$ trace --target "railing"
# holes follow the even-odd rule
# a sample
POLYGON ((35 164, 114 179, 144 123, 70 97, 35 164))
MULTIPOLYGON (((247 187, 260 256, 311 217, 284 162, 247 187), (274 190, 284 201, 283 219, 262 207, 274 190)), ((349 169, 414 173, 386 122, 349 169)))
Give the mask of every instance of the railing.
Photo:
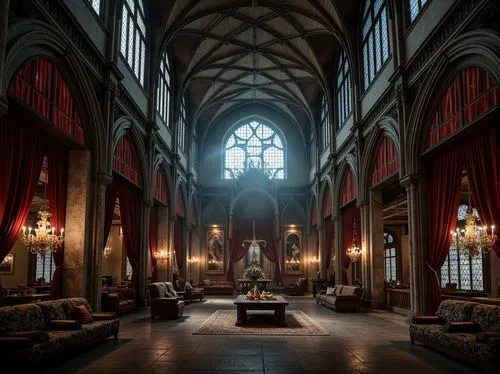
POLYGON ((386 305, 387 309, 392 310, 393 307, 403 308, 409 310, 411 305, 410 302, 410 288, 397 289, 399 288, 385 288, 386 301, 386 305))

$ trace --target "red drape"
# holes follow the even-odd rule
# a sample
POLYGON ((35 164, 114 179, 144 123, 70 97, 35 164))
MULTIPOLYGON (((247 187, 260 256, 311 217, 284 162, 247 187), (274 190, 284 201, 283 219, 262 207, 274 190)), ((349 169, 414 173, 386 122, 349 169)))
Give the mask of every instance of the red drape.
POLYGON ((9 116, 4 116, 0 121, 0 262, 4 259, 10 251, 21 232, 30 210, 38 179, 39 179, 46 147, 46 143, 41 139, 41 135, 29 127, 15 120, 9 116))
POLYGON ((105 246, 111 229, 115 206, 117 193, 117 183, 118 182, 114 181, 106 187, 105 205, 105 214, 103 231, 104 237, 104 246, 105 246))
POLYGON ((157 243, 158 239, 157 238, 158 228, 157 207, 155 206, 150 209, 150 220, 149 241, 150 249, 151 265, 151 269, 152 273, 151 278, 151 282, 156 282, 158 274, 157 261, 156 255, 157 251, 157 243))
POLYGON ((360 213, 360 208, 354 204, 353 204, 342 210, 343 222, 343 266, 344 270, 343 281, 344 284, 348 284, 348 275, 347 270, 350 265, 350 259, 347 253, 347 249, 351 247, 352 243, 353 235, 353 225, 354 219, 356 222, 356 227, 358 238, 358 245, 360 245, 361 232, 360 213))
MULTIPOLYGON (((61 230, 65 226, 66 210, 67 183, 68 177, 68 153, 66 149, 52 145, 48 149, 48 191, 49 209, 51 214, 50 221, 51 225, 55 228, 55 233, 59 234, 61 230)), ((64 241, 61 246, 53 253, 54 262, 56 267, 53 275, 51 289, 51 295, 52 299, 57 299, 62 297, 62 269, 64 262, 64 241)))
POLYGON ((133 270, 131 281, 133 287, 137 287, 137 278, 139 251, 139 217, 138 194, 130 185, 123 183, 116 183, 119 198, 121 219, 123 231, 123 240, 129 262, 133 270))
POLYGON ((177 265, 178 269, 180 270, 182 269, 183 261, 182 263, 183 251, 182 245, 183 239, 183 225, 182 218, 178 216, 174 223, 174 247, 177 265))
MULTIPOLYGON (((497 140, 495 127, 486 132, 477 136, 465 146, 461 148, 474 204, 478 211, 482 226, 490 226, 494 223, 500 224, 500 173, 499 169, 500 165, 497 149, 497 140)), ((498 244, 498 229, 497 232, 497 242, 494 248, 495 253, 500 257, 500 247, 498 244)))
MULTIPOLYGON (((276 283, 282 283, 282 274, 280 265, 278 252, 279 246, 279 225, 273 224, 272 220, 261 219, 255 221, 255 225, 256 235, 260 234, 264 240, 266 240, 267 244, 266 247, 262 246, 261 249, 265 257, 269 260, 275 263, 275 274, 274 279, 276 283), (278 233, 276 232, 278 229, 278 233)), ((273 221, 276 223, 276 220, 273 221)))
POLYGON ((428 213, 427 217, 428 223, 428 245, 427 264, 429 268, 428 279, 428 300, 426 313, 431 314, 435 313, 441 300, 441 295, 438 274, 449 252, 450 246, 450 231, 454 230, 456 225, 456 213, 460 197, 460 188, 461 164, 460 155, 461 147, 441 155, 433 159, 427 166, 427 205, 428 213))
POLYGON ((331 260, 333 248, 332 249, 333 244, 334 228, 334 223, 331 218, 331 216, 324 220, 325 245, 326 251, 327 251, 326 264, 326 269, 329 269, 331 265, 331 260))

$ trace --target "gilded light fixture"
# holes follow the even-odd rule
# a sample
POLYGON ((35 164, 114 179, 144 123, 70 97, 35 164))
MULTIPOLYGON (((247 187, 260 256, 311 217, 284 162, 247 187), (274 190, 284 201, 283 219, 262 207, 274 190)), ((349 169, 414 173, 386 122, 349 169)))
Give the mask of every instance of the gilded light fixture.
POLYGON ((51 214, 45 206, 42 206, 41 210, 38 211, 38 219, 36 228, 30 228, 23 227, 23 232, 21 236, 21 239, 23 243, 27 248, 31 254, 36 254, 38 253, 43 256, 49 252, 56 251, 62 244, 64 240, 64 228, 60 228, 60 235, 55 234, 55 228, 51 227, 49 219, 51 214))
POLYGON ((112 248, 110 246, 106 246, 103 251, 103 256, 105 260, 108 260, 110 257, 112 252, 112 248))
POLYGON ((170 256, 170 255, 169 251, 168 251, 164 249, 157 251, 156 256, 157 261, 161 264, 163 264, 167 262, 170 256))
POLYGON ((354 218, 353 220, 353 227, 352 242, 351 246, 347 250, 347 254, 352 262, 356 262, 359 261, 360 257, 361 257, 362 253, 361 249, 358 244, 358 239, 356 227, 356 222, 354 218))

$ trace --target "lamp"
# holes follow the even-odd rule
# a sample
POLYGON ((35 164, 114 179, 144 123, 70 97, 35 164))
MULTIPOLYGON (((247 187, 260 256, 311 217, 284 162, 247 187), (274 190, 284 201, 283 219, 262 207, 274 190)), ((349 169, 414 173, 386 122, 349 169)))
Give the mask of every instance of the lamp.
POLYGON ((356 262, 359 261, 360 257, 361 257, 362 253, 361 249, 358 244, 358 240, 356 226, 356 222, 354 218, 353 220, 353 226, 352 241, 351 245, 352 246, 347 249, 347 254, 352 262, 356 262))
POLYGON ((105 260, 108 260, 110 257, 112 252, 112 248, 110 246, 106 246, 103 251, 103 256, 105 260))
POLYGON ((482 253, 487 254, 496 242, 496 236, 494 232, 495 226, 491 225, 491 234, 488 234, 488 229, 486 225, 482 227, 477 225, 478 219, 474 216, 472 208, 469 202, 465 217, 465 228, 461 229, 457 228, 455 232, 451 231, 451 249, 459 250, 473 257, 477 256, 482 253))
POLYGON ((167 262, 170 256, 170 252, 168 250, 164 249, 163 249, 156 252, 156 257, 157 261, 161 264, 163 264, 167 262))
POLYGON ((310 259, 310 261, 311 265, 316 269, 317 269, 320 261, 316 256, 315 256, 310 259))
POLYGON ((48 252, 55 251, 61 246, 64 240, 64 228, 60 228, 60 235, 55 234, 55 228, 50 225, 49 219, 51 214, 45 204, 38 212, 37 228, 33 228, 29 227, 27 231, 25 226, 23 228, 23 232, 21 236, 22 241, 32 255, 38 253, 43 256, 48 252))

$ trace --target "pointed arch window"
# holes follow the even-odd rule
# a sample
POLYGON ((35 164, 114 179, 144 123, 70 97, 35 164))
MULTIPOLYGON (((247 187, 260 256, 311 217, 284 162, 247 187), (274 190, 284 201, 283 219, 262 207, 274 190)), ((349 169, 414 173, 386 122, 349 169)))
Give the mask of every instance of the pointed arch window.
POLYGON ((144 86, 145 80, 146 30, 146 25, 144 8, 142 0, 124 0, 122 8, 121 35, 120 51, 124 59, 141 86, 144 86))
POLYGON ((348 60, 343 49, 339 57, 339 61, 337 69, 337 95, 338 125, 339 127, 346 121, 350 114, 352 110, 352 97, 350 81, 350 74, 348 60))
POLYGON ((408 3, 409 14, 410 22, 413 22, 417 17, 420 13, 423 7, 427 4, 428 0, 409 0, 408 3))
POLYGON ((87 0, 87 1, 90 5, 97 15, 101 16, 102 4, 101 0, 87 0))
POLYGON ((285 159, 285 154, 284 143, 281 137, 272 128, 257 121, 252 121, 237 128, 229 134, 224 146, 224 179, 232 179, 236 178, 247 169, 252 168, 262 169, 272 179, 285 179, 285 173, 284 169, 285 159))
POLYGON ((186 136, 186 101, 184 96, 182 99, 180 110, 178 125, 178 145, 180 149, 184 151, 185 150, 186 136))
MULTIPOLYGON (((451 249, 441 269, 441 286, 444 287, 448 283, 457 283, 457 290, 476 291, 485 291, 485 281, 484 276, 485 260, 482 254, 473 257, 457 249, 451 249)), ((457 216, 457 228, 463 228, 465 225, 465 216, 467 209, 467 204, 461 204, 458 209, 457 216)), ((473 215, 478 219, 480 219, 476 208, 473 208, 473 215)))
POLYGON ((366 90, 389 57, 389 41, 387 8, 385 0, 366 0, 362 25, 362 52, 364 81, 364 89, 366 90))
POLYGON ((323 94, 321 103, 320 120, 320 127, 322 147, 322 151, 326 149, 330 144, 330 124, 328 112, 328 107, 326 97, 327 96, 323 94))
POLYGON ((397 281, 397 247, 396 242, 394 236, 386 232, 384 235, 384 265, 385 281, 397 281))
POLYGON ((160 59, 159 75, 158 78, 157 86, 156 109, 158 114, 164 123, 168 126, 170 126, 169 116, 170 114, 171 83, 171 70, 169 61, 168 56, 165 50, 160 59))

